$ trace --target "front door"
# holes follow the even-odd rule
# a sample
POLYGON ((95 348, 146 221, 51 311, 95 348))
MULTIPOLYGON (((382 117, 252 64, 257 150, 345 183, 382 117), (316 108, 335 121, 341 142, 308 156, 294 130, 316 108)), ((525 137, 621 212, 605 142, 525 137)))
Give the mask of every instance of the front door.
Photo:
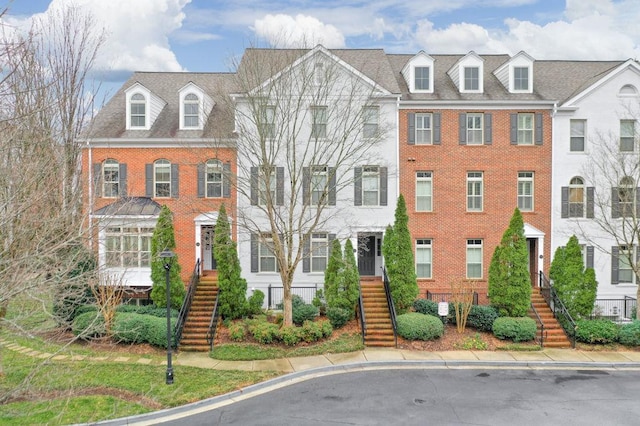
POLYGON ((366 236, 358 236, 358 268, 360 276, 375 276, 376 244, 376 239, 375 235, 370 235, 366 236))
POLYGON ((217 270, 216 261, 214 255, 213 245, 214 237, 214 226, 202 226, 202 248, 203 270, 217 270))
POLYGON ((537 286, 538 276, 537 271, 538 273, 537 266, 537 258, 536 254, 537 252, 537 248, 536 244, 538 239, 532 238, 527 238, 527 244, 528 258, 529 260, 528 265, 528 269, 532 286, 535 287, 537 286))

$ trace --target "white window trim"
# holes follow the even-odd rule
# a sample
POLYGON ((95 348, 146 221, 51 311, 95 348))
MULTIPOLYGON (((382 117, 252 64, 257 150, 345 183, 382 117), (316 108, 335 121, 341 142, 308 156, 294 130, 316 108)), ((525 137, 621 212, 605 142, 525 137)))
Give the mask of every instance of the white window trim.
POLYGON ((483 239, 467 239, 466 241, 465 260, 466 258, 465 267, 465 275, 467 279, 480 280, 484 278, 483 271, 483 239), (469 249, 478 249, 479 247, 480 253, 480 277, 470 277, 469 274, 469 249), (476 243, 479 242, 479 244, 476 243))
POLYGON ((533 93, 533 67, 531 63, 527 64, 509 64, 509 91, 512 93, 533 93), (526 68, 528 71, 528 88, 524 90, 522 89, 515 89, 515 68, 526 68))
POLYGON ((190 91, 185 93, 181 96, 179 110, 180 108, 180 129, 185 130, 203 130, 203 114, 202 112, 204 107, 203 98, 201 94, 194 91, 190 91), (197 110, 198 124, 195 126, 186 126, 185 121, 185 104, 188 103, 190 104, 195 102, 191 101, 187 101, 186 97, 190 95, 195 95, 197 98, 197 102, 198 112, 197 110))
POLYGON ((467 171, 466 188, 466 211, 476 213, 483 211, 484 203, 484 173, 480 171, 467 171), (480 182, 480 194, 469 194, 469 183, 480 182), (469 202, 471 196, 475 199, 478 198, 480 199, 480 208, 478 209, 473 208, 472 210, 469 206, 469 202), (475 176, 470 176, 471 173, 478 173, 481 175, 479 177, 475 176))
POLYGON ((172 190, 172 178, 171 161, 164 159, 160 159, 153 162, 153 198, 171 198, 172 190), (157 167, 161 165, 163 167, 168 167, 169 173, 169 177, 168 181, 157 181, 157 167), (157 188, 158 183, 167 184, 167 182, 169 186, 168 195, 164 196, 159 196, 157 188), (162 164, 159 163, 162 162, 162 164))
POLYGON ((477 146, 484 145, 485 138, 484 135, 485 130, 484 117, 484 113, 466 113, 466 121, 465 125, 466 129, 466 145, 473 146, 477 146), (470 128, 469 126, 471 117, 480 117, 480 125, 479 129, 475 128, 470 128), (471 140, 470 133, 476 131, 480 129, 480 135, 479 142, 470 142, 471 140))
POLYGON ((433 279, 433 240, 429 238, 419 238, 415 240, 416 260, 416 265, 415 263, 416 274, 418 275, 418 279, 433 279), (427 248, 429 251, 429 272, 430 272, 429 276, 421 276, 417 274, 418 270, 418 258, 417 254, 421 246, 423 246, 422 248, 426 250, 427 248), (424 244, 420 244, 420 242, 425 242, 424 244))
POLYGON ((414 132, 415 144, 416 146, 429 145, 433 145, 433 134, 434 130, 433 121, 433 113, 415 113, 415 127, 414 132), (430 137, 428 141, 424 142, 419 142, 418 133, 419 130, 429 130, 430 137), (426 128, 423 127, 419 128, 418 125, 418 118, 427 116, 429 117, 429 121, 430 127, 426 128))
POLYGON ((523 212, 531 212, 535 211, 535 173, 532 171, 518 171, 517 186, 517 205, 519 209, 523 212), (520 183, 530 183, 531 191, 531 195, 521 194, 520 191, 520 183), (521 197, 523 199, 527 198, 531 198, 531 209, 526 209, 520 206, 520 201, 521 197), (524 176, 524 174, 530 174, 530 176, 524 176))
POLYGON ((140 90, 136 90, 127 94, 126 103, 126 130, 150 130, 150 103, 149 94, 144 91, 140 90), (136 95, 141 95, 144 97, 145 115, 145 126, 133 126, 131 122, 132 116, 132 98, 136 95))
POLYGON ((415 205, 416 206, 415 211, 418 212, 433 212, 433 207, 434 203, 433 196, 433 185, 434 187, 433 178, 433 172, 429 171, 416 171, 416 188, 415 192, 416 196, 415 205), (419 206, 418 200, 419 196, 418 191, 418 182, 431 182, 431 192, 429 196, 424 195, 420 195, 420 197, 428 197, 430 200, 430 208, 426 210, 418 210, 418 204, 419 206), (428 173, 430 176, 418 176, 419 173, 428 173))

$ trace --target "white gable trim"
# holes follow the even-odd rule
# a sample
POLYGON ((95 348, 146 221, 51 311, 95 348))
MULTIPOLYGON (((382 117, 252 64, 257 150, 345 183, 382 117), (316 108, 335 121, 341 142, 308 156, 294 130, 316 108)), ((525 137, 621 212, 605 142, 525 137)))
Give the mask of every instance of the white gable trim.
POLYGON ((423 51, 421 51, 410 59, 404 67, 401 72, 411 93, 433 93, 434 89, 434 59, 423 51), (429 67, 429 87, 425 90, 418 90, 415 86, 415 69, 418 67, 429 67))
POLYGON ((629 69, 635 72, 640 77, 640 64, 636 61, 632 59, 629 59, 622 64, 621 64, 597 81, 562 104, 561 107, 568 107, 573 106, 592 93, 598 90, 603 85, 616 77, 626 70, 629 69))
POLYGON ((209 115, 215 104, 212 98, 205 93, 201 88, 192 82, 190 82, 180 89, 178 93, 179 97, 179 110, 180 118, 179 123, 181 130, 202 130, 209 115), (198 126, 192 127, 186 127, 184 121, 185 114, 184 113, 185 97, 191 93, 195 94, 198 98, 198 126))
POLYGON ((472 51, 460 59, 451 67, 447 73, 457 87, 460 93, 483 93, 484 59, 475 53, 472 51), (464 85, 464 74, 466 68, 478 68, 478 90, 465 89, 464 85))
POLYGON ((148 130, 150 129, 167 102, 152 92, 139 82, 137 82, 125 90, 126 115, 125 113, 126 127, 127 130, 148 130), (131 97, 135 94, 142 94, 145 99, 145 126, 131 126, 131 97))

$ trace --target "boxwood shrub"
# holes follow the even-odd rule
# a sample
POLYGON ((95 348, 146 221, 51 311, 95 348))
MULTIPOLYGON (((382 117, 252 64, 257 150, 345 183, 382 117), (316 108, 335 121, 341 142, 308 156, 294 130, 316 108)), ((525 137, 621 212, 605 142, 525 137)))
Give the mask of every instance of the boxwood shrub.
POLYGON ((591 320, 578 320, 576 323, 576 340, 580 342, 592 344, 606 344, 616 342, 618 338, 619 328, 614 322, 606 319, 595 319, 591 320))
POLYGON ((622 325, 619 330, 618 339, 620 343, 626 346, 640 346, 640 321, 637 320, 630 323, 622 325))
POLYGON ((278 338, 279 332, 279 328, 277 324, 270 323, 265 321, 260 321, 252 324, 249 329, 255 340, 263 344, 267 344, 271 343, 278 338))
POLYGON ((494 322, 499 316, 498 311, 494 307, 485 305, 473 305, 469 313, 466 324, 480 331, 491 332, 494 322))
POLYGON ((157 317, 151 317, 147 315, 143 315, 134 313, 118 313, 116 315, 112 329, 113 337, 118 341, 124 343, 144 343, 148 342, 148 325, 150 319, 154 319, 157 317))
POLYGON ((302 304, 294 305, 292 309, 292 318, 293 322, 297 325, 302 325, 305 321, 310 320, 314 320, 318 316, 319 312, 318 307, 308 304, 302 304))
POLYGON ((438 303, 428 299, 416 299, 413 304, 413 307, 416 312, 427 315, 431 315, 437 317, 438 315, 438 303))
POLYGON ((300 332, 300 328, 294 325, 290 326, 283 326, 279 331, 279 339, 285 344, 289 346, 293 346, 299 343, 303 339, 300 332))
MULTIPOLYGON (((167 319, 166 318, 166 308, 160 308, 154 305, 134 305, 122 304, 117 307, 116 311, 120 313, 134 313, 144 315, 148 315, 167 319)), ((170 312, 171 318, 177 318, 179 314, 179 310, 171 308, 170 312)))
POLYGON ((329 320, 331 325, 335 328, 340 328, 344 326, 350 319, 352 315, 350 311, 347 309, 339 307, 328 307, 326 310, 326 315, 329 320))
POLYGON ((441 337, 444 331, 444 326, 441 320, 437 317, 414 312, 400 315, 397 318, 397 331, 399 335, 406 339, 413 340, 432 340, 441 337))
POLYGON ((305 342, 310 343, 319 340, 323 337, 323 333, 320 322, 308 321, 305 321, 300 329, 302 338, 305 342))
POLYGON ((73 322, 72 329, 74 335, 79 336, 84 339, 90 339, 104 336, 106 333, 105 325, 103 316, 98 311, 90 311, 76 316, 73 322))
POLYGON ((512 340, 515 342, 534 340, 537 328, 535 320, 527 317, 497 317, 493 323, 492 329, 495 336, 503 340, 512 340))

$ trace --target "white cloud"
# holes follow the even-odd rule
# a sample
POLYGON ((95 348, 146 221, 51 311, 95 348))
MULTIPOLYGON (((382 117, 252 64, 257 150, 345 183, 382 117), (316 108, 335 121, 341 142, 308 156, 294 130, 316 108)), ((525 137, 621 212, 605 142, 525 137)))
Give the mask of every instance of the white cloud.
POLYGON ((326 24, 311 16, 307 16, 299 14, 294 17, 289 15, 281 14, 272 15, 268 14, 264 18, 255 20, 254 27, 256 35, 266 40, 270 45, 281 48, 288 47, 298 48, 303 47, 312 47, 318 44, 322 44, 326 47, 331 48, 341 48, 345 46, 345 40, 344 36, 335 26, 326 24))

